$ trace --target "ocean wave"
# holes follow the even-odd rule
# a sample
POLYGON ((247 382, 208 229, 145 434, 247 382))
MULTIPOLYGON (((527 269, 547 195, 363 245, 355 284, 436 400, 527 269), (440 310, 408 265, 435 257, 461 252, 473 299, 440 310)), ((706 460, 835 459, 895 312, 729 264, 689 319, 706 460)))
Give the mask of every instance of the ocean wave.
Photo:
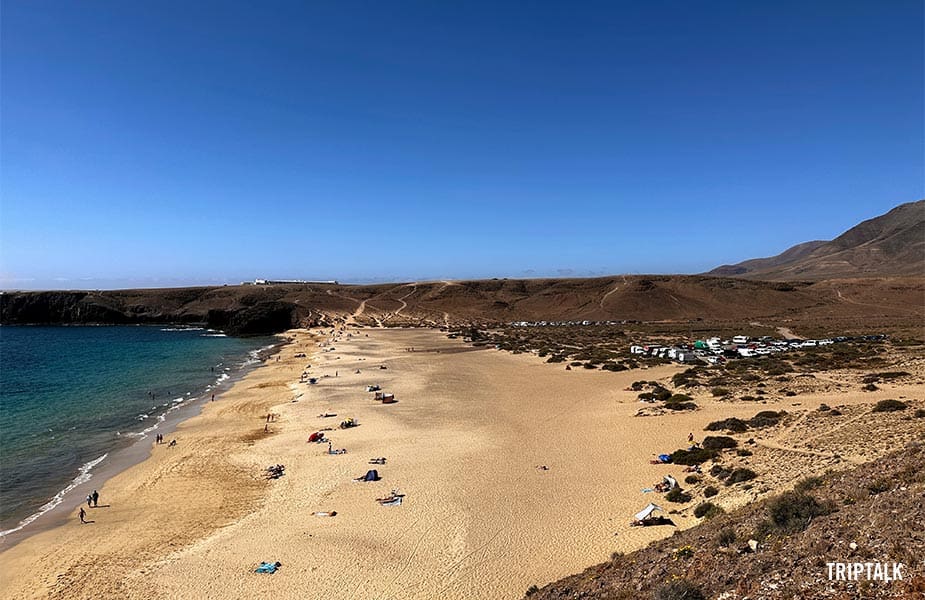
POLYGON ((83 464, 79 469, 78 474, 67 486, 56 494, 49 502, 45 504, 36 512, 22 520, 17 527, 0 532, 0 538, 20 530, 34 521, 44 514, 51 510, 62 503, 66 494, 78 486, 88 481, 92 478, 91 470, 109 455, 106 453, 96 459, 83 464))
POLYGON ((204 334, 200 334, 200 337, 227 337, 227 335, 223 333, 206 333, 204 334))
POLYGON ((175 328, 161 328, 160 331, 166 332, 189 331, 201 331, 205 329, 201 327, 177 327, 175 328))

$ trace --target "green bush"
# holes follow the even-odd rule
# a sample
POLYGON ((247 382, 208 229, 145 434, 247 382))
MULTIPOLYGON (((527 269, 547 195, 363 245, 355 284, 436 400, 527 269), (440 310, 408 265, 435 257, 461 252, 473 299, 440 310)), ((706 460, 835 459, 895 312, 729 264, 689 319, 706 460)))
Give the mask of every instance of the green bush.
POLYGON ((749 429, 748 424, 744 421, 735 417, 731 417, 720 421, 715 421, 708 424, 705 428, 706 431, 723 431, 727 430, 739 433, 745 432, 749 429))
POLYGON ((703 490, 704 497, 709 498, 714 496, 718 494, 718 490, 716 487, 712 486, 708 486, 703 490))
POLYGON ((679 402, 667 401, 664 406, 668 409, 676 411, 687 410, 697 410, 697 405, 693 402, 679 402))
POLYGON ((787 415, 786 411, 774 412, 776 411, 761 411, 749 420, 749 425, 755 428, 762 428, 775 426, 787 415))
POLYGON ((725 480, 726 485, 730 485, 754 479, 758 475, 753 471, 746 468, 741 468, 733 471, 725 480))
POLYGON ((689 466, 701 464, 706 461, 712 459, 717 455, 716 451, 703 448, 698 448, 691 450, 687 450, 681 449, 677 450, 671 454, 672 462, 676 464, 689 466))
POLYGON ((710 390, 713 397, 724 397, 729 395, 729 390, 725 388, 719 387, 715 387, 710 390))
POLYGON ((604 370, 616 372, 628 370, 626 369, 628 368, 621 363, 607 362, 602 365, 602 369, 604 370))
POLYGON ((901 401, 893 399, 885 399, 887 400, 882 400, 877 403, 872 410, 872 412, 892 412, 906 409, 908 405, 901 401))
POLYGON ((791 491, 783 494, 769 502, 768 509, 771 526, 778 531, 785 533, 795 533, 805 530, 813 518, 826 515, 831 512, 828 508, 819 503, 814 497, 803 492, 791 491))
POLYGON ((727 436, 706 436, 702 443, 703 448, 711 450, 718 450, 737 447, 738 443, 735 439, 727 436))
POLYGON ((654 595, 654 600, 705 600, 705 597, 701 590, 696 585, 689 581, 684 579, 676 579, 656 589, 654 595))
POLYGON ((721 465, 714 465, 710 470, 709 474, 721 480, 725 479, 732 473, 721 465))
POLYGON ((918 418, 925 418, 925 409, 917 409, 914 413, 913 417, 918 418))
POLYGON ((698 505, 694 510, 695 517, 709 519, 725 512, 721 507, 711 502, 707 501, 698 505))
POLYGON ((670 502, 679 503, 684 503, 688 502, 692 500, 692 496, 684 491, 679 487, 676 487, 670 491, 666 494, 665 499, 670 502))
POLYGON ((695 474, 692 474, 685 477, 685 483, 692 485, 699 483, 701 481, 701 477, 695 474))
POLYGON ((737 449, 736 451, 736 455, 740 457, 745 457, 754 455, 753 454, 753 452, 747 449, 741 448, 743 449, 737 449))

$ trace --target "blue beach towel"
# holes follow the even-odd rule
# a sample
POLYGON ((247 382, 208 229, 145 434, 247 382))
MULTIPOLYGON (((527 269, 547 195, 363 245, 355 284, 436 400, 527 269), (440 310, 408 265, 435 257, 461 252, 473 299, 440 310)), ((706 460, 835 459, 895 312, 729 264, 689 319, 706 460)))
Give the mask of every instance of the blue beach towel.
POLYGON ((260 566, 254 572, 261 573, 267 573, 271 574, 275 573, 278 567, 276 563, 262 562, 260 566))

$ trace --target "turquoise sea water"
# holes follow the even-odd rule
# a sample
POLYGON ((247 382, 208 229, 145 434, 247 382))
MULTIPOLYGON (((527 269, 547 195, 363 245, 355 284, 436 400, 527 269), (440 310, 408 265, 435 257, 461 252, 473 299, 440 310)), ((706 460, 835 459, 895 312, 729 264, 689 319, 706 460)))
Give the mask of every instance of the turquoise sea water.
POLYGON ((149 326, 76 327, 32 327, 0 326, 0 523, 5 531, 49 507, 68 485, 86 478, 105 456, 146 436, 153 437, 170 411, 211 393, 217 385, 255 362, 257 349, 273 344, 273 338, 232 338, 211 330, 149 326))

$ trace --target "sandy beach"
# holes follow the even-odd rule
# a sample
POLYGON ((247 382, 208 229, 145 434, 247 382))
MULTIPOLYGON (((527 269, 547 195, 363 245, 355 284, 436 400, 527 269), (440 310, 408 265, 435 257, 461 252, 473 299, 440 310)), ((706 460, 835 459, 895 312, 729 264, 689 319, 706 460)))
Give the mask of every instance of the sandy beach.
MULTIPOLYGON (((667 473, 684 480, 683 467, 649 464, 655 454, 685 447, 689 431, 699 438, 706 423, 732 416, 747 418, 770 406, 705 401, 699 410, 655 417, 637 417, 637 393, 625 390, 635 380, 665 378, 683 369, 674 365, 618 373, 578 369, 569 371, 529 354, 518 355, 468 346, 434 330, 361 329, 319 348, 329 338, 318 331, 288 331, 291 343, 176 430, 177 447, 157 446, 149 459, 114 477, 101 489, 101 507, 88 510, 91 524, 80 525, 75 514, 67 525, 35 535, 2 553, 5 574, 0 583, 3 598, 517 598, 531 586, 544 584, 671 534, 672 527, 630 528, 630 517, 650 501, 683 511, 670 517, 681 528, 696 524, 691 505, 667 505, 660 495, 641 493, 667 473), (327 444, 307 444, 310 433, 326 428, 334 448, 347 448, 346 455, 328 455, 327 444), (364 388, 374 383, 397 396, 396 404, 376 403, 364 388), (404 495, 401 506, 382 507, 375 501, 396 488, 404 495), (262 560, 283 563, 274 575, 253 573, 262 560), (279 463, 286 465, 284 477, 267 481, 264 468, 279 463), (370 468, 379 469, 380 482, 352 482, 370 468), (340 431, 336 425, 349 416, 360 426, 340 431), (318 384, 299 383, 305 367, 318 384), (368 465, 372 457, 387 457, 385 465, 368 465), (317 511, 337 511, 336 517, 312 516, 317 511)), ((834 393, 799 398, 802 411, 827 402, 863 404, 889 395, 890 389, 870 395, 834 393)), ((850 457, 831 460, 821 454, 813 464, 820 469, 850 463, 850 457)))

